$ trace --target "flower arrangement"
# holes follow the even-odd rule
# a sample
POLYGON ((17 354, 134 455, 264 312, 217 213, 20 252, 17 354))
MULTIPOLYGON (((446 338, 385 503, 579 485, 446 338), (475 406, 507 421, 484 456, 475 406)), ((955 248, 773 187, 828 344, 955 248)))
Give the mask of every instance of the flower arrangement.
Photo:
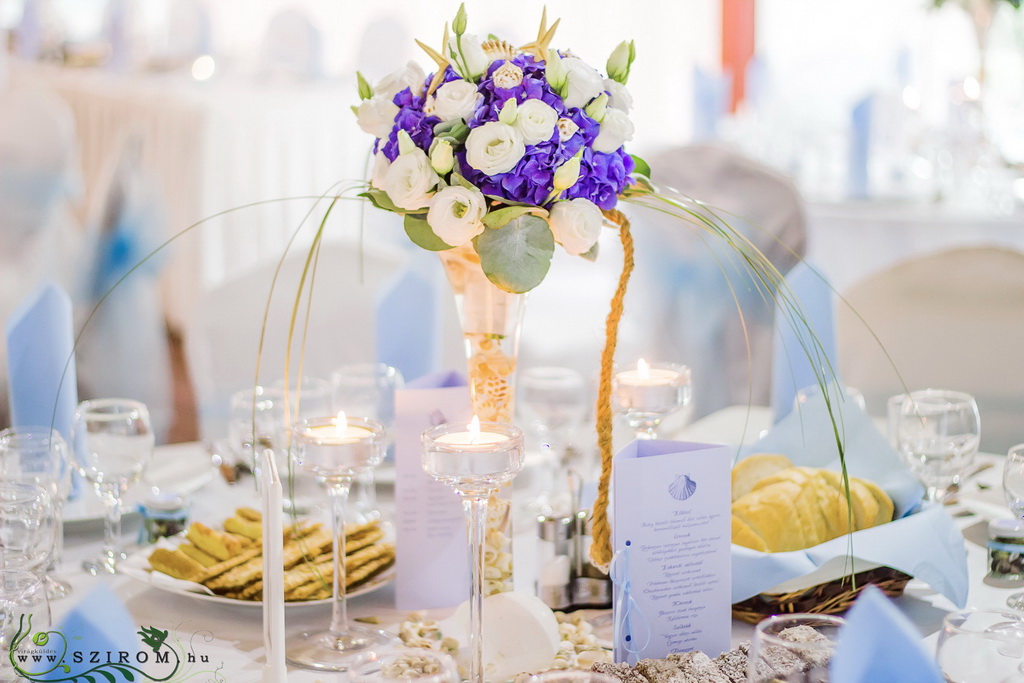
POLYGON ((489 280, 504 291, 525 292, 540 284, 548 271, 556 242, 568 253, 593 260, 604 217, 633 182, 631 174, 647 165, 626 153, 622 144, 632 138, 634 127, 628 116, 632 101, 626 85, 635 54, 632 42, 621 42, 607 61, 607 78, 574 54, 549 48, 559 21, 548 27, 545 12, 536 40, 519 48, 493 37, 483 41, 466 32, 467 16, 463 5, 454 19, 450 36, 447 24, 440 51, 419 43, 438 66, 429 76, 414 62, 372 86, 358 74, 360 104, 353 108, 362 129, 375 137, 371 188, 362 195, 380 208, 402 214, 407 234, 416 245, 434 252, 472 245, 489 280))

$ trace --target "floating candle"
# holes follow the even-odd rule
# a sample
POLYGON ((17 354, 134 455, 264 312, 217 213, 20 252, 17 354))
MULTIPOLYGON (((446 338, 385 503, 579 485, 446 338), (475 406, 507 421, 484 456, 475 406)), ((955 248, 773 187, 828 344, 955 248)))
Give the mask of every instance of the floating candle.
POLYGON ((350 424, 343 410, 339 412, 335 419, 329 419, 323 423, 305 427, 301 432, 301 436, 313 439, 320 445, 337 445, 355 443, 373 437, 374 432, 367 428, 350 424))
POLYGON ((452 445, 481 446, 500 443, 508 440, 508 436, 501 433, 489 431, 481 431, 480 422, 477 416, 474 416, 471 421, 467 426, 467 431, 462 431, 449 433, 438 436, 435 442, 452 445))

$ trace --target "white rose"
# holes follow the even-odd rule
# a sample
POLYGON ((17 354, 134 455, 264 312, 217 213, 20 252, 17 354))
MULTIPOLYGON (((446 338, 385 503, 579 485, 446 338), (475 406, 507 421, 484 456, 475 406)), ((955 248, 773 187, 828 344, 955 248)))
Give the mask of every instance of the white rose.
POLYGON ((556 202, 550 211, 549 224, 556 241, 571 255, 579 255, 588 252, 598 240, 603 222, 602 211, 592 202, 584 198, 577 198, 572 200, 556 202))
POLYGON ((457 119, 467 119, 471 117, 478 103, 482 98, 475 84, 462 80, 454 80, 442 85, 436 90, 433 114, 445 122, 457 119))
POLYGON ((522 135, 512 126, 496 121, 491 121, 471 130, 466 141, 466 160, 470 166, 488 175, 504 173, 512 170, 525 154, 525 146, 522 135))
POLYGON ((393 127, 395 118, 399 111, 399 107, 392 102, 390 97, 378 95, 370 99, 362 101, 357 109, 357 118, 359 126, 366 132, 377 138, 387 138, 393 127))
POLYGON ((604 90, 603 80, 598 72, 592 67, 576 57, 566 57, 561 60, 562 65, 568 73, 568 91, 564 101, 568 108, 582 107, 604 90))
POLYGON ((371 186, 380 190, 384 189, 385 176, 390 166, 390 162, 387 157, 383 152, 378 152, 375 156, 374 163, 371 172, 371 186))
POLYGON ((426 76, 421 67, 413 61, 409 61, 404 68, 395 71, 382 79, 374 88, 375 95, 385 96, 390 102, 396 94, 408 87, 416 94, 418 89, 422 89, 426 76))
POLYGON ((409 152, 399 155, 388 168, 383 179, 383 189, 394 204, 403 209, 414 211, 426 207, 430 202, 432 191, 438 182, 438 177, 432 168, 428 156, 418 147, 409 152))
POLYGON ((612 152, 618 149, 625 142, 632 139, 634 132, 634 125, 626 113, 618 109, 610 108, 606 110, 605 116, 600 125, 599 133, 593 143, 593 149, 597 152, 612 152))
MULTIPOLYGON (((452 67, 465 78, 476 79, 486 71, 491 62, 484 51, 481 42, 472 34, 462 34, 461 39, 461 60, 452 59, 452 67), (461 70, 462 59, 468 68, 469 74, 462 74, 461 70)), ((448 44, 449 57, 452 51, 459 53, 457 37, 451 37, 448 44)))
POLYGON ((554 128, 558 121, 558 114, 551 106, 539 99, 530 99, 518 105, 517 116, 514 126, 521 134, 526 145, 533 145, 550 140, 554 132, 554 128))
POLYGON ((433 196, 427 216, 427 220, 433 232, 447 244, 456 247, 466 244, 485 229, 482 220, 487 210, 485 198, 479 190, 456 185, 442 189, 433 196))
POLYGON ((517 86, 521 84, 523 79, 523 70, 509 61, 506 61, 494 71, 491 76, 493 84, 497 87, 503 89, 509 89, 517 86))
POLYGON ((631 109, 633 105, 633 97, 624 84, 618 82, 611 79, 604 79, 604 89, 609 95, 609 99, 608 106, 628 113, 631 109))

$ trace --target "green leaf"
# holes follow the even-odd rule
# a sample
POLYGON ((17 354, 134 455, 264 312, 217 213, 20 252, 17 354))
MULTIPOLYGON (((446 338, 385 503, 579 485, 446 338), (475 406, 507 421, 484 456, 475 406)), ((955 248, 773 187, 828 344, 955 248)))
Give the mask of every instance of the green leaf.
POLYGON ((405 213, 405 211, 393 203, 384 191, 375 189, 371 189, 358 195, 367 199, 377 208, 397 213, 405 213))
POLYGON ((456 171, 453 171, 451 175, 450 185, 458 185, 471 190, 478 190, 478 188, 456 171))
POLYGON ((499 203, 509 206, 517 206, 534 208, 535 205, 511 200, 498 196, 485 194, 485 197, 499 203))
POLYGON ((536 211, 536 207, 526 206, 510 206, 492 211, 485 215, 482 221, 487 228, 497 229, 502 227, 510 221, 520 216, 536 211))
POLYGON ((597 259, 599 251, 599 243, 595 242, 594 244, 588 251, 581 254, 579 256, 584 259, 591 262, 595 262, 597 259))
POLYGON ((651 174, 651 170, 649 164, 639 156, 634 155, 630 155, 633 160, 635 165, 634 174, 638 174, 647 178, 650 178, 651 174))
POLYGON ((481 266, 490 281, 503 290, 514 293, 527 292, 541 283, 549 270, 554 249, 554 238, 546 221, 534 215, 525 214, 511 220, 500 229, 486 230, 473 240, 474 246, 481 259, 481 266))
POLYGON ((117 678, 112 674, 107 671, 101 669, 97 669, 96 672, 103 675, 110 683, 117 683, 117 678))
POLYGON ((119 672, 127 681, 131 682, 135 682, 135 677, 131 670, 123 667, 116 666, 112 667, 119 672))
POLYGON ((444 251, 454 247, 445 243, 435 234, 426 220, 423 214, 418 215, 406 214, 404 221, 405 231, 414 244, 424 249, 431 251, 444 251))
POLYGON ((361 73, 356 71, 358 94, 361 100, 368 100, 372 98, 374 94, 373 88, 361 73))

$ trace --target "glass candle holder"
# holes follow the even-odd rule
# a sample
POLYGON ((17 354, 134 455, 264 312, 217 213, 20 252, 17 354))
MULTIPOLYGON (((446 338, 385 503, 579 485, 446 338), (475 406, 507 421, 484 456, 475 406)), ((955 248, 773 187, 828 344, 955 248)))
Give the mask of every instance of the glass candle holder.
POLYGON ((383 459, 385 442, 383 425, 367 418, 347 418, 342 412, 337 417, 308 419, 298 422, 292 428, 292 456, 299 467, 315 476, 318 483, 326 489, 331 501, 333 540, 333 573, 332 618, 327 631, 301 633, 288 639, 286 649, 288 661, 296 666, 319 671, 346 671, 359 656, 376 648, 397 643, 398 639, 388 632, 350 624, 347 616, 345 550, 346 545, 344 516, 349 492, 354 477, 370 470, 383 459))
POLYGON ((613 403, 617 412, 621 413, 637 439, 657 439, 656 430, 664 418, 689 404, 692 397, 691 372, 687 366, 668 363, 647 363, 640 358, 635 369, 618 371, 613 378, 613 403))
POLYGON ((462 499, 466 516, 471 565, 470 620, 469 638, 470 660, 469 681, 483 683, 482 606, 484 591, 484 549, 488 498, 501 486, 511 481, 521 470, 524 464, 523 431, 513 425, 491 422, 479 422, 475 416, 471 424, 444 424, 423 432, 422 466, 425 472, 438 481, 452 488, 462 499))

